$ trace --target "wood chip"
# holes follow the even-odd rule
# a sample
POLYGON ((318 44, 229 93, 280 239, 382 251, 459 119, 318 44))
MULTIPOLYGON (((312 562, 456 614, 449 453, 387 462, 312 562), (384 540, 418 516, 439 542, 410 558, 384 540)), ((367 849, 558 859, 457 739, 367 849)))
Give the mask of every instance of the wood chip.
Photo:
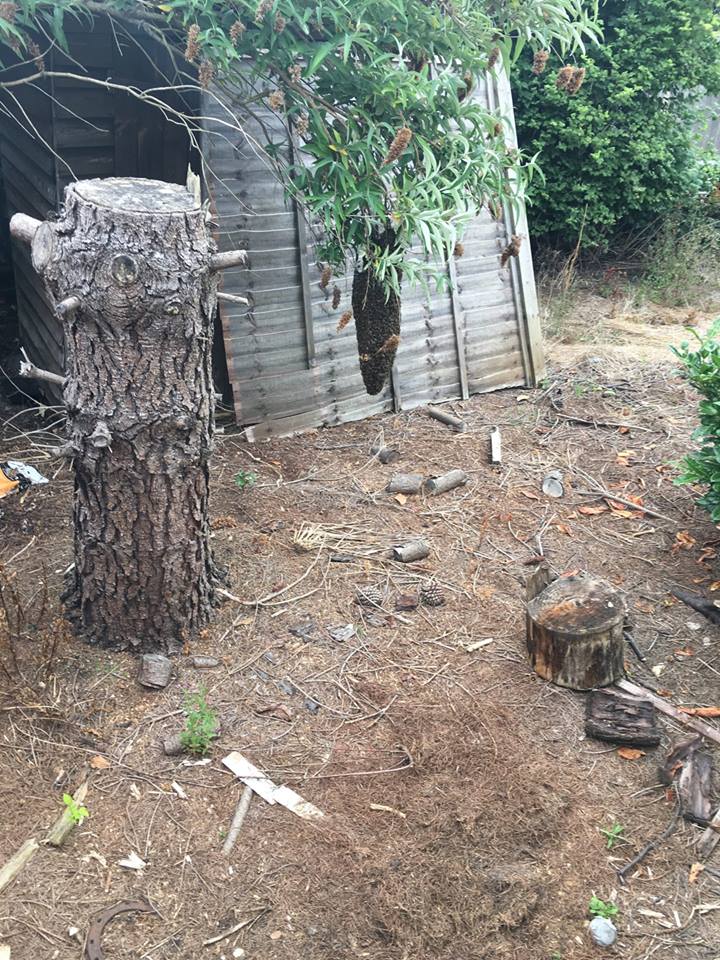
POLYGON ((390 813, 403 819, 407 819, 407 814, 390 806, 384 805, 385 804, 370 803, 369 808, 374 811, 390 813))
POLYGON ((128 857, 118 861, 118 865, 124 868, 138 871, 144 869, 148 864, 143 860, 132 850, 128 856, 128 857))
POLYGON ((604 690, 595 690, 589 696, 586 703, 585 731, 587 735, 596 739, 638 747, 653 747, 659 745, 661 738, 661 731, 656 722, 655 708, 651 702, 621 698, 608 693, 604 690))

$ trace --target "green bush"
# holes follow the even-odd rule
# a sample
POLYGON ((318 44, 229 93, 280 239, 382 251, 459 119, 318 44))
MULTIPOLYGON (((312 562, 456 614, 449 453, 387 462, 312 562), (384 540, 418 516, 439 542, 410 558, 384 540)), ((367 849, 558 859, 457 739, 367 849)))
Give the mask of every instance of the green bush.
POLYGON ((608 0, 600 9, 605 40, 589 47, 577 63, 587 69, 581 88, 574 94, 556 86, 557 70, 564 62, 552 53, 542 74, 534 75, 528 57, 513 76, 517 124, 521 147, 537 155, 546 179, 535 178, 529 188, 531 233, 558 247, 574 246, 580 234, 588 246, 605 247, 620 234, 639 230, 653 220, 687 204, 712 187, 717 166, 699 144, 697 131, 702 94, 720 91, 720 45, 717 38, 719 23, 715 0, 608 0))
POLYGON ((680 349, 673 350, 683 363, 685 375, 702 397, 699 403, 700 426, 693 436, 702 442, 699 451, 686 456, 682 462, 683 471, 677 483, 699 485, 705 488, 705 492, 697 501, 709 511, 714 523, 720 523, 720 319, 703 338, 693 330, 698 343, 693 351, 689 343, 683 343, 680 349))

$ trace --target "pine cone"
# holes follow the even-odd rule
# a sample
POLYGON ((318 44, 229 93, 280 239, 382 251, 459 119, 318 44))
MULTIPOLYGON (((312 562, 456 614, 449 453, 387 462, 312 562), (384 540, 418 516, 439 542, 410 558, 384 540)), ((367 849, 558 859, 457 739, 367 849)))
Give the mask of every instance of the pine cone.
POLYGON ((431 581, 420 588, 419 596, 422 604, 433 607, 442 606, 446 601, 445 593, 437 583, 431 581))
POLYGON ((384 600, 384 594, 377 586, 364 586, 356 588, 356 602, 362 606, 375 607, 381 607, 384 600))

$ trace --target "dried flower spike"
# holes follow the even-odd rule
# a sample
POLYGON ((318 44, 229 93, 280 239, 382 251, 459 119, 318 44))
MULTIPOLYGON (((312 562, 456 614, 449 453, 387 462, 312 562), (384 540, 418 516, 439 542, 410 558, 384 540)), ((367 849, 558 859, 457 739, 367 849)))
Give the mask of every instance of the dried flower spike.
POLYGON ((336 332, 340 332, 349 324, 353 317, 353 313, 352 310, 347 310, 342 314, 337 327, 336 332))
POLYGON ((319 283, 320 289, 326 289, 332 277, 332 270, 329 265, 325 265, 322 270, 320 279, 319 283))
POLYGON ((543 73, 546 67, 549 56, 548 51, 540 50, 535 53, 533 61, 532 72, 535 75, 539 75, 543 73))
POLYGON ((453 255, 455 258, 459 258, 463 256, 465 251, 464 245, 461 241, 457 241, 454 246, 453 255))
POLYGON ((412 138, 412 131, 407 127, 402 127, 397 132, 382 163, 383 166, 393 163, 402 155, 409 145, 412 138))
POLYGON ((246 29, 244 25, 240 20, 237 20, 231 25, 229 33, 232 44, 237 45, 246 29))
POLYGON ((332 308, 337 309, 340 303, 342 294, 339 286, 335 285, 333 289, 332 298, 332 308))
POLYGON ((496 46, 491 50, 488 58, 487 67, 488 71, 492 70, 497 63, 500 58, 501 53, 500 48, 496 46))
POLYGON ((293 82, 298 83, 302 76, 302 68, 301 64, 292 64, 288 69, 288 74, 293 82))
POLYGON ((585 67, 575 68, 572 76, 569 81, 566 88, 569 95, 572 95, 578 92, 584 80, 586 71, 585 67))
POLYGON ((272 8, 273 4, 272 0, 260 0, 255 13, 255 22, 259 24, 263 22, 267 14, 272 8))
POLYGON ((494 137, 498 137, 502 135, 503 131, 503 127, 501 123, 497 121, 493 128, 492 134, 494 137))
POLYGON ((281 14, 277 13, 273 26, 274 32, 279 34, 283 32, 287 24, 286 18, 281 14))
POLYGON ((185 59, 189 62, 194 62, 197 58, 200 52, 200 49, 198 41, 200 30, 199 25, 193 24, 188 28, 187 35, 187 40, 185 54, 185 59))
POLYGON ((204 59, 201 63, 198 72, 198 81, 202 89, 208 89, 214 77, 214 67, 210 60, 204 59))
POLYGON ((31 41, 28 46, 28 50, 34 61, 36 67, 39 72, 44 72, 45 68, 45 62, 39 46, 35 41, 31 41))
POLYGON ((285 99, 283 91, 279 89, 275 89, 268 97, 268 103, 271 108, 275 110, 279 110, 283 108, 285 104, 285 99))
POLYGON ((558 72, 556 80, 556 85, 557 89, 567 89, 568 85, 570 82, 574 73, 575 68, 570 65, 561 68, 558 72))
POLYGON ((12 2, 2 2, 0 5, 0 18, 10 23, 14 22, 18 8, 16 3, 12 2))
POLYGON ((309 122, 309 118, 307 113, 301 114, 296 123, 295 126, 296 131, 299 136, 305 136, 308 130, 309 122))
POLYGON ((518 257, 522 241, 522 237, 518 235, 512 235, 511 239, 507 246, 504 249, 501 255, 501 267, 505 266, 511 257, 518 257))
POLYGON ((389 337, 381 346, 376 353, 387 353, 394 352, 397 348, 400 342, 400 335, 394 334, 389 337))

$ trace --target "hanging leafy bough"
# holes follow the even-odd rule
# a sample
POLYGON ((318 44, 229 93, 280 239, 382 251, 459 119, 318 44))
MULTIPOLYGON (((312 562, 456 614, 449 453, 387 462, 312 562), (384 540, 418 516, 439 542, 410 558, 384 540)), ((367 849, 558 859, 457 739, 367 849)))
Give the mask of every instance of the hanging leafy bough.
POLYGON ((199 82, 205 87, 216 77, 248 92, 248 100, 257 100, 259 86, 267 104, 286 118, 296 145, 293 162, 284 161, 280 147, 266 147, 290 196, 303 206, 310 222, 320 222, 318 258, 335 273, 342 272, 349 257, 356 263, 352 300, 363 379, 369 393, 380 393, 391 369, 400 334, 401 283, 448 282, 437 266, 453 253, 466 225, 484 204, 515 203, 534 171, 534 161, 508 151, 499 125, 503 118, 485 109, 469 94, 486 70, 511 65, 529 44, 538 69, 546 49, 569 51, 596 37, 597 0, 515 0, 511 5, 482 0, 321 0, 174 0, 154 6, 130 0, 22 0, 0 4, 0 40, 24 51, 37 62, 24 31, 28 25, 63 46, 63 18, 68 12, 91 17, 105 12, 120 24, 141 21, 145 32, 159 31, 184 64, 199 68, 199 82))

